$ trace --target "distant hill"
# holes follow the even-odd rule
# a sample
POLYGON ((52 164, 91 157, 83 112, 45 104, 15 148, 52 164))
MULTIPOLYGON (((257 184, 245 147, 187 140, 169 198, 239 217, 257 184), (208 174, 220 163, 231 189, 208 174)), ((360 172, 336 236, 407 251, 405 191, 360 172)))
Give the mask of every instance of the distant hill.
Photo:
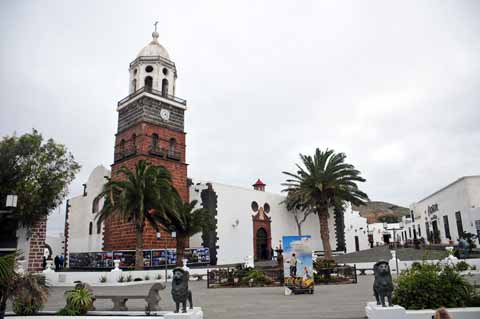
POLYGON ((392 216, 401 218, 402 216, 406 216, 410 214, 410 209, 393 204, 385 202, 377 201, 372 201, 363 206, 354 206, 353 210, 359 211, 361 216, 367 218, 367 222, 370 223, 380 222, 379 218, 383 216, 392 216))

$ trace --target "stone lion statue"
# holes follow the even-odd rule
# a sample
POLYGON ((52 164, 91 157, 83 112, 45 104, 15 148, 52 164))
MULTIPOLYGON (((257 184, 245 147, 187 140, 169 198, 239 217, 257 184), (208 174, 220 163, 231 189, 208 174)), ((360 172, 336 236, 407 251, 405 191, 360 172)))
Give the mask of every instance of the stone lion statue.
POLYGON ((172 287, 171 294, 176 306, 175 314, 179 312, 180 302, 182 305, 182 312, 185 313, 187 312, 186 307, 187 300, 188 298, 190 309, 193 309, 192 294, 188 287, 189 275, 188 271, 186 271, 181 268, 175 268, 173 271, 172 287))
POLYGON ((393 283, 390 270, 389 263, 386 261, 378 261, 374 266, 374 275, 375 277, 373 286, 374 294, 376 299, 377 305, 382 305, 382 307, 386 307, 385 302, 385 296, 388 300, 388 305, 392 307, 392 301, 393 283))

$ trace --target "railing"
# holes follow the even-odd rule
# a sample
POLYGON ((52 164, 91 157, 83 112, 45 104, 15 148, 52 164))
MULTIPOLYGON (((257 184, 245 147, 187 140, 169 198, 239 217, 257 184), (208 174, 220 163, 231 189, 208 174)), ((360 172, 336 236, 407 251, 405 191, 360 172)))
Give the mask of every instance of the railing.
POLYGON ((186 105, 186 100, 180 98, 172 95, 162 93, 161 91, 156 90, 149 87, 142 87, 118 102, 118 106, 122 105, 124 103, 130 99, 131 99, 145 92, 148 93, 165 98, 166 99, 176 102, 183 105, 186 105))
MULTIPOLYGON (((235 287, 244 287, 249 286, 249 282, 245 282, 245 276, 247 273, 248 269, 241 267, 237 267, 235 268, 221 268, 210 270, 212 269, 207 270, 207 288, 235 287)), ((262 272, 272 280, 272 282, 266 285, 272 285, 277 286, 282 284, 283 278, 283 271, 279 269, 277 270, 272 269, 267 271, 262 269, 256 269, 261 272, 262 272)))
POLYGON ((149 151, 149 154, 161 157, 164 157, 165 155, 165 150, 161 148, 155 147, 152 146, 149 151))
POLYGON ((169 159, 177 161, 181 161, 181 152, 169 150, 162 148, 151 146, 150 151, 149 149, 149 154, 164 158, 165 157, 169 159))
POLYGON ((134 155, 138 152, 137 151, 135 147, 130 147, 132 148, 126 148, 125 150, 118 152, 117 151, 114 155, 114 162, 116 162, 134 155))
POLYGON ((316 269, 316 274, 314 275, 315 283, 318 284, 340 284, 357 283, 357 275, 356 266, 342 265, 337 265, 333 267, 324 268, 320 268, 316 269))

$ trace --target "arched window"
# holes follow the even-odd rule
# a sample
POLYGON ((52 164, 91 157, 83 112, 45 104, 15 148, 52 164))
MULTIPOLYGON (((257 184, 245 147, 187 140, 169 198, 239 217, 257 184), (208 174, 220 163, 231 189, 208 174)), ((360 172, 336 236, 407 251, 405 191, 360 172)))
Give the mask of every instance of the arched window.
POLYGON ((167 79, 163 79, 162 82, 162 96, 167 97, 168 93, 168 81, 167 79))
POLYGON ((119 146, 119 152, 121 155, 123 157, 125 153, 125 141, 126 140, 122 139, 119 146))
POLYGON ((174 138, 172 138, 169 140, 168 155, 170 157, 175 157, 176 141, 174 138))
POLYGON ((159 138, 158 134, 154 134, 156 133, 152 134, 152 139, 151 148, 153 151, 157 150, 158 144, 158 138, 159 138))
POLYGON ((97 223, 97 234, 100 234, 101 233, 101 229, 102 227, 100 223, 97 223))
POLYGON ((137 137, 135 133, 132 135, 132 145, 134 150, 136 150, 136 141, 137 137))
POLYGON ((135 79, 133 79, 132 84, 132 92, 135 92, 136 90, 137 85, 136 84, 137 80, 135 79))
POLYGON ((153 78, 151 76, 147 76, 145 79, 145 84, 144 82, 145 90, 151 90, 153 86, 153 78))
POLYGON ((93 224, 91 221, 89 224, 89 235, 92 235, 93 228, 93 224))
POLYGON ((96 198, 95 198, 92 204, 92 213, 94 214, 99 212, 99 204, 100 198, 98 197, 96 198))

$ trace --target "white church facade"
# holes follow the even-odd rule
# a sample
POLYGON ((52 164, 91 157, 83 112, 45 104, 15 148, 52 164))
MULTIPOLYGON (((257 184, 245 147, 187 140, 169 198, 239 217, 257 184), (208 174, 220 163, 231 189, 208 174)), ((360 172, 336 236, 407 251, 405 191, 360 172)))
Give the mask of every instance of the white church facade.
MULTIPOLYGON (((298 235, 297 225, 292 213, 288 211, 283 203, 286 196, 265 191, 266 184, 259 188, 257 183, 251 188, 242 187, 212 182, 191 181, 189 188, 190 201, 198 200, 198 207, 206 208, 215 219, 215 228, 207 233, 200 233, 190 238, 189 247, 194 248, 205 247, 210 249, 211 264, 229 264, 243 262, 250 256, 257 260, 271 259, 275 249, 279 247, 282 236, 293 235, 298 235)), ((104 227, 98 228, 95 218, 103 203, 96 200, 101 191, 106 176, 110 176, 110 171, 101 165, 93 170, 84 186, 84 193, 70 199, 66 225, 66 246, 67 256, 72 253, 80 253, 99 252, 104 249, 104 227)), ((329 222, 330 243, 333 249, 341 248, 345 253, 368 249, 367 220, 351 209, 351 205, 346 204, 344 214, 344 225, 337 225, 333 210, 330 215, 329 222), (343 232, 338 236, 339 231, 343 232)), ((313 251, 323 251, 318 218, 312 213, 302 225, 302 235, 312 235, 313 251)))

